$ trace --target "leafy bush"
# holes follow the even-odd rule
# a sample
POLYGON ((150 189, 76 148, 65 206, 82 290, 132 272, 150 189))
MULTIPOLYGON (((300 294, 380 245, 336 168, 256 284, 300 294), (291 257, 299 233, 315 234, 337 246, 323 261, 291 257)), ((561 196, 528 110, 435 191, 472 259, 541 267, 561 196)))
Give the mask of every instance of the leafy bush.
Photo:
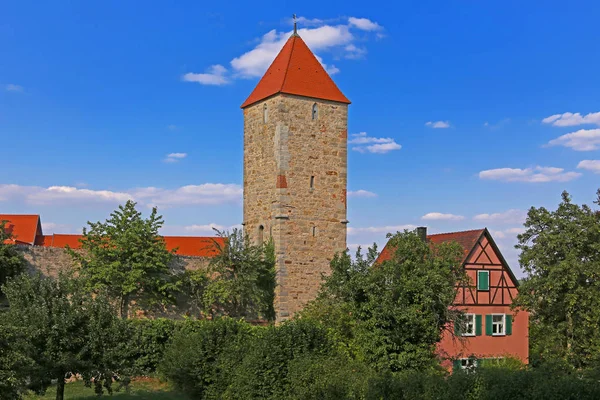
POLYGON ((192 324, 182 325, 174 337, 172 342, 166 349, 159 370, 162 374, 174 383, 176 387, 193 398, 200 399, 214 398, 225 389, 230 378, 231 368, 241 361, 245 344, 253 329, 251 325, 244 322, 230 319, 220 319, 212 321, 197 321, 192 324))
POLYGON ((165 349, 172 339, 177 327, 182 322, 166 319, 143 319, 139 320, 128 320, 128 335, 127 358, 130 362, 132 375, 148 375, 154 373, 163 357, 165 349))
POLYGON ((332 353, 334 347, 324 328, 312 322, 299 320, 293 320, 278 326, 271 326, 257 330, 257 333, 248 344, 243 359, 236 369, 231 379, 231 383, 223 397, 227 399, 245 399, 268 398, 278 399, 283 398, 290 384, 288 377, 289 366, 292 361, 303 356, 324 356, 332 353))

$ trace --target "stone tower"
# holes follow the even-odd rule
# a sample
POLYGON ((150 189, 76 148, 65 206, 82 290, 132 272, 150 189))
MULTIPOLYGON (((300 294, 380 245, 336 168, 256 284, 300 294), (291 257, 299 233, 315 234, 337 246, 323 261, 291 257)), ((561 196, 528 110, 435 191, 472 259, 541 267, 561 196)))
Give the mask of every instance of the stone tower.
POLYGON ((347 144, 347 114, 350 101, 345 97, 301 38, 295 32, 288 40, 256 87, 241 107, 244 113, 244 230, 254 242, 266 241, 271 236, 275 245, 277 276, 275 307, 277 321, 286 320, 317 296, 321 281, 321 275, 330 273, 330 261, 335 253, 346 250, 347 144))

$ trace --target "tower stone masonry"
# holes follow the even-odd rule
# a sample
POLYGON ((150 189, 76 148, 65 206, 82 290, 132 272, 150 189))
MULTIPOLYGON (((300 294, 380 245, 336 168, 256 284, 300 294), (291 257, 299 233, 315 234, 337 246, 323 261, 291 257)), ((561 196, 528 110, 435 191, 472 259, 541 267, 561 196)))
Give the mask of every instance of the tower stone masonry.
POLYGON ((290 38, 242 107, 244 115, 244 230, 255 243, 272 238, 275 246, 277 281, 275 304, 277 322, 288 319, 317 295, 322 281, 322 274, 330 274, 330 262, 334 255, 346 249, 347 171, 347 117, 349 101, 341 92, 300 37, 294 33, 290 38))

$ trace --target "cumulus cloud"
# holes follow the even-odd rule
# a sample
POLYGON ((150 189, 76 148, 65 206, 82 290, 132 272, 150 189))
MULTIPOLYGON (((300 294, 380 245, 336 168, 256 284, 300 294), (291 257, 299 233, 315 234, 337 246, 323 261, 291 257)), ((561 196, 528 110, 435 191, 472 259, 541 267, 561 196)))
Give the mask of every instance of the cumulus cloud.
POLYGON ((475 215, 473 218, 474 220, 489 223, 522 223, 525 221, 527 212, 523 210, 511 209, 506 211, 497 213, 492 213, 490 214, 486 213, 475 215))
POLYGON ((41 205, 59 204, 64 205, 86 205, 93 203, 121 204, 131 199, 145 205, 166 207, 196 205, 213 205, 225 203, 241 203, 243 191, 242 186, 234 184, 207 183, 199 185, 188 185, 173 189, 155 188, 156 187, 137 188, 121 191, 83 189, 66 186, 51 186, 46 188, 37 186, 23 186, 11 184, 0 185, 0 201, 21 201, 28 204, 41 205))
POLYGON ((579 113, 566 112, 562 114, 557 114, 547 117, 542 120, 542 123, 549 124, 558 127, 575 126, 580 125, 591 124, 600 126, 600 112, 590 113, 584 116, 579 113))
POLYGON ((546 146, 561 146, 570 148, 577 151, 591 151, 600 149, 600 129, 592 129, 588 130, 583 129, 563 135, 550 141, 546 146))
POLYGON ((426 126, 436 129, 440 129, 449 128, 450 126, 450 122, 448 121, 430 121, 425 123, 426 126))
POLYGON ((446 213, 433 212, 425 214, 421 218, 421 219, 426 220, 438 220, 455 221, 459 221, 464 219, 465 217, 461 215, 457 215, 446 213))
POLYGON ((489 233, 491 233, 493 238, 496 239, 516 239, 516 236, 524 232, 525 228, 521 227, 517 227, 515 228, 511 228, 503 230, 494 230, 489 233))
POLYGON ((209 67, 205 73, 187 73, 182 76, 182 80, 188 82, 194 82, 205 85, 214 85, 218 86, 223 85, 230 83, 229 79, 226 76, 228 72, 226 68, 220 64, 216 64, 209 67))
POLYGON ((582 174, 577 172, 565 172, 563 168, 537 166, 534 168, 518 169, 520 168, 500 168, 481 171, 479 174, 479 179, 494 180, 508 182, 526 182, 533 183, 556 182, 566 182, 578 178, 582 174))
POLYGON ((367 152, 374 153, 380 153, 380 154, 395 150, 399 150, 403 147, 394 141, 392 138, 380 138, 368 136, 366 132, 361 132, 356 134, 352 134, 348 143, 353 145, 352 150, 363 153, 367 152))
MULTIPOLYGON (((322 54, 334 51, 345 58, 354 59, 363 57, 366 53, 366 48, 357 46, 358 39, 355 34, 357 30, 362 32, 361 43, 365 43, 369 32, 382 31, 383 27, 368 19, 356 18, 351 17, 347 22, 337 23, 329 21, 299 17, 298 24, 305 27, 298 29, 298 33, 312 50, 329 74, 339 73, 339 68, 324 62, 321 58, 322 54)), ((292 31, 279 31, 274 28, 258 39, 254 48, 230 60, 230 70, 220 64, 211 66, 207 72, 200 74, 190 72, 184 75, 184 80, 203 84, 222 85, 228 83, 237 78, 255 78, 263 75, 292 33, 292 31)))
POLYGON ((347 231, 348 235, 354 235, 364 233, 381 233, 385 234, 390 233, 394 233, 400 231, 408 230, 412 230, 417 229, 415 225, 408 224, 404 225, 398 225, 382 226, 360 227, 354 228, 356 227, 348 227, 347 231))
POLYGON ((178 162, 187 157, 187 153, 169 153, 171 154, 167 154, 167 155, 163 161, 169 163, 173 163, 178 162))
POLYGON ((361 190, 353 191, 348 191, 347 195, 349 196, 347 197, 359 197, 368 198, 377 197, 377 194, 374 193, 369 191, 360 189, 361 190))
POLYGON ((45 235, 51 234, 54 233, 61 233, 72 232, 73 230, 71 225, 49 222, 42 222, 42 229, 45 235))
POLYGON ((348 23, 352 26, 353 26, 361 30, 368 31, 378 31, 383 29, 384 28, 377 23, 366 18, 361 18, 349 17, 348 19, 348 23))
POLYGON ((6 85, 5 86, 5 90, 11 92, 23 92, 24 90, 25 89, 21 86, 16 84, 8 84, 6 85))
POLYGON ((587 170, 597 174, 600 174, 600 160, 582 160, 577 166, 577 168, 587 170))

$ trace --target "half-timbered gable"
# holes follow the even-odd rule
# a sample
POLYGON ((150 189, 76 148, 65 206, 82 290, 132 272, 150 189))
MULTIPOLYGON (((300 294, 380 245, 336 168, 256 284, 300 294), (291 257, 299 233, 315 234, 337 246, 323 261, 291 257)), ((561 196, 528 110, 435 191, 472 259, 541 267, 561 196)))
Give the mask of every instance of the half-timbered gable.
POLYGON ((464 262, 464 268, 468 277, 468 282, 457 287, 456 305, 499 305, 510 306, 518 291, 518 282, 486 228, 478 231, 474 231, 478 237, 474 245, 469 251, 464 262))

